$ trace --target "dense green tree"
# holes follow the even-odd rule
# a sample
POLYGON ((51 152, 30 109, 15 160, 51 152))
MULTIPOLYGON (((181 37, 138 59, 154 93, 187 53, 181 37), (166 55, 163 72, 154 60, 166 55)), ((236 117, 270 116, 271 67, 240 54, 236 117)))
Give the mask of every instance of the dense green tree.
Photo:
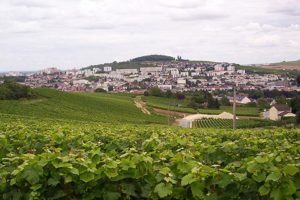
POLYGON ((252 99, 256 99, 263 98, 264 97, 264 93, 262 91, 258 90, 250 90, 248 96, 248 97, 252 99))
POLYGON ((218 100, 219 99, 213 99, 212 97, 212 99, 208 101, 208 106, 206 107, 210 108, 219 109, 220 108, 220 104, 218 100))
POLYGON ((296 114, 296 123, 299 124, 300 124, 300 112, 299 110, 296 114))
POLYGON ((108 86, 108 91, 113 91, 114 89, 114 87, 112 86, 108 86))
POLYGON ((296 112, 300 111, 300 96, 298 96, 293 98, 292 98, 290 102, 290 105, 292 109, 293 114, 294 113, 298 113, 296 112))
POLYGON ((287 100, 285 96, 279 96, 275 98, 276 102, 276 103, 281 104, 287 104, 287 100))
POLYGON ((193 101, 191 101, 188 105, 188 107, 192 108, 196 110, 203 107, 202 106, 202 105, 193 101))
POLYGON ((270 105, 268 101, 264 98, 259 98, 257 102, 257 107, 261 110, 267 109, 270 108, 270 105))
POLYGON ((144 96, 149 96, 149 92, 147 91, 145 91, 144 94, 144 96))
POLYGON ((150 96, 154 96, 161 97, 163 96, 163 93, 159 87, 153 87, 148 90, 150 96))
POLYGON ((221 98, 220 102, 222 106, 230 106, 231 105, 229 99, 228 98, 224 96, 224 97, 221 98))
POLYGON ((300 85, 300 76, 299 74, 296 78, 296 82, 299 87, 300 85))
POLYGON ((15 100, 23 98, 32 98, 36 96, 34 92, 30 87, 16 83, 16 82, 8 80, 5 80, 3 84, 0 84, 0 99, 13 100, 15 100))
POLYGON ((196 102, 194 103, 202 104, 206 102, 205 98, 203 97, 205 96, 199 95, 195 96, 194 95, 191 99, 191 101, 196 102))
POLYGON ((97 88, 94 92, 101 93, 107 93, 107 91, 101 88, 97 88))
POLYGON ((171 90, 167 90, 165 93, 165 95, 168 99, 169 98, 173 97, 173 94, 171 90))
POLYGON ((171 61, 175 60, 175 58, 170 56, 160 55, 146 55, 148 56, 144 56, 132 59, 131 61, 134 62, 152 61, 171 61))
POLYGON ((180 100, 184 100, 185 99, 185 95, 182 93, 176 93, 176 99, 180 100))

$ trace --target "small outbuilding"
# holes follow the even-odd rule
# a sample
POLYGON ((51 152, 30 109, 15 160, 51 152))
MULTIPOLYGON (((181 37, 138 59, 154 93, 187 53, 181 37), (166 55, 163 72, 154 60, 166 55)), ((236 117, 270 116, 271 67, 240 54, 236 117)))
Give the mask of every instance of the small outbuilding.
POLYGON ((187 116, 180 120, 180 126, 186 128, 192 128, 192 125, 194 121, 204 119, 229 119, 233 120, 234 117, 233 114, 226 112, 224 112, 218 115, 214 115, 200 114, 196 114, 187 116))

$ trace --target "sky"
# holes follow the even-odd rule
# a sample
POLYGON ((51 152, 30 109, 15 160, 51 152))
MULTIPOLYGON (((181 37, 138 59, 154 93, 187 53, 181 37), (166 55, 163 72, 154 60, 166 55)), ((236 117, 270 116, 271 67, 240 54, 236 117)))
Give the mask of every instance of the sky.
POLYGON ((54 67, 65 69, 85 67, 90 65, 116 61, 124 61, 139 56, 151 54, 164 54, 194 60, 203 60, 233 62, 243 64, 276 62, 286 60, 300 60, 300 0, 253 0, 249 1, 241 0, 15 0, 0 0, 0 71, 28 71, 54 67))

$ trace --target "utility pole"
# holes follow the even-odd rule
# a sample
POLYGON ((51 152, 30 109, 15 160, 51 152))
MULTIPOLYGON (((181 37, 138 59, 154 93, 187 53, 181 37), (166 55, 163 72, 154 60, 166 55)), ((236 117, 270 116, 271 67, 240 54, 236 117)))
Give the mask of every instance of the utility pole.
POLYGON ((171 99, 169 100, 168 111, 168 124, 170 127, 170 117, 171 113, 170 109, 171 105, 171 99))
POLYGON ((234 78, 233 93, 233 130, 237 129, 236 128, 236 74, 234 71, 234 78))
POLYGON ((234 85, 233 88, 233 130, 237 129, 236 128, 236 85, 234 85))

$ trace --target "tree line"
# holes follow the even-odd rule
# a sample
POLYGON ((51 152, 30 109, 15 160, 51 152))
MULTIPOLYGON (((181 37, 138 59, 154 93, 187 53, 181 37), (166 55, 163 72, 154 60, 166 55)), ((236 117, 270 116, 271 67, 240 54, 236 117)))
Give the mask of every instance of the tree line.
POLYGON ((180 101, 186 100, 188 103, 187 107, 194 108, 192 109, 208 108, 215 109, 219 109, 221 105, 218 99, 214 98, 213 97, 209 92, 205 91, 199 91, 191 93, 187 92, 184 93, 180 92, 172 93, 172 91, 171 90, 163 91, 159 88, 157 87, 153 87, 148 89, 148 90, 144 92, 144 96, 152 96, 170 98, 174 98, 180 101))
POLYGON ((10 80, 6 80, 1 84, 0 85, 0 100, 13 100, 24 99, 28 99, 33 98, 37 96, 35 92, 28 86, 22 85, 10 80))

